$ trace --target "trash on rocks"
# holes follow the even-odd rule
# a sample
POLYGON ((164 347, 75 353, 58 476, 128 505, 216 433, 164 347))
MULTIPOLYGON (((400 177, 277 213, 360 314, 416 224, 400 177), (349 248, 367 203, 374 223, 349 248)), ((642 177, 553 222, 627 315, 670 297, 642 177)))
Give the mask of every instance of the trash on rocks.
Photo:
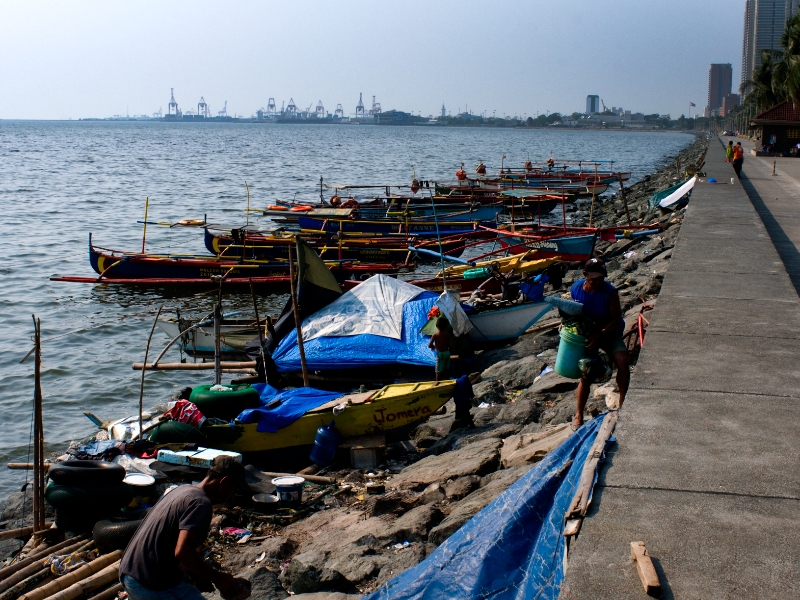
POLYGON ((222 534, 240 537, 243 536, 248 535, 251 533, 246 529, 235 527, 227 527, 222 530, 222 534))
POLYGON ((549 373, 554 371, 554 370, 551 365, 547 365, 540 373, 536 378, 535 376, 533 383, 537 382, 543 377, 549 373))

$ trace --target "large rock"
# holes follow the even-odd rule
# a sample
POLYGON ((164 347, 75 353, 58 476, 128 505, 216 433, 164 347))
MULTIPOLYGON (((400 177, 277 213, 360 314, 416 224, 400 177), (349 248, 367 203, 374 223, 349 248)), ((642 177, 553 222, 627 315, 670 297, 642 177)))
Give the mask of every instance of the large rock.
POLYGON ((448 500, 455 501, 461 500, 472 492, 480 484, 480 478, 474 475, 472 476, 462 477, 446 484, 444 488, 444 492, 448 500))
POLYGON ((495 415, 494 422, 512 424, 519 426, 523 426, 529 423, 537 421, 542 411, 542 397, 537 395, 532 394, 527 391, 515 398, 513 403, 506 404, 495 415))
POLYGON ((413 489, 420 490, 435 482, 443 483, 450 479, 472 475, 484 475, 495 470, 499 463, 499 454, 498 450, 502 442, 498 439, 493 438, 467 445, 462 449, 436 456, 430 456, 406 468, 389 482, 390 489, 413 489))
MULTIPOLYGON (((236 577, 242 578, 248 580, 251 585, 251 598, 261 600, 282 600, 290 596, 284 589, 280 583, 278 575, 262 567, 256 567, 237 573, 236 577)), ((218 591, 214 591, 216 592, 203 594, 209 600, 223 600, 218 591)))
POLYGON ((230 552, 226 553, 226 562, 229 567, 234 570, 239 570, 255 564, 256 559, 260 557, 263 552, 265 561, 274 562, 289 557, 296 547, 296 543, 292 540, 281 537, 273 537, 266 540, 260 544, 256 543, 251 543, 238 548, 238 553, 230 552))
POLYGON ((499 495, 529 469, 519 468, 506 470, 493 474, 493 478, 484 486, 473 492, 452 507, 450 514, 438 525, 431 530, 428 540, 433 544, 439 545, 499 495))
POLYGON ((284 587, 297 594, 308 592, 316 592, 322 590, 330 590, 337 591, 346 589, 350 587, 340 573, 327 568, 328 557, 327 553, 316 550, 312 550, 295 555, 288 568, 283 571, 279 578, 284 587))
POLYGON ((32 522, 33 502, 33 495, 32 488, 28 488, 25 492, 15 492, 9 495, 3 508, 2 517, 2 521, 12 521, 24 518, 32 522))
POLYGON ((501 450, 501 464, 506 468, 532 464, 541 460, 550 452, 557 447, 573 433, 572 429, 565 423, 550 430, 534 434, 521 434, 512 436, 506 439, 501 450))
POLYGON ((500 404, 506 402, 506 388, 502 381, 495 379, 482 381, 472 387, 474 395, 473 404, 475 407, 484 402, 488 404, 500 404))
POLYGON ((561 393, 573 390, 576 388, 579 382, 578 380, 566 378, 558 374, 553 371, 546 374, 538 381, 532 384, 526 391, 527 394, 561 393))
POLYGON ((540 373, 546 364, 536 356, 525 356, 524 358, 499 362, 486 369, 482 374, 483 380, 489 380, 494 379, 502 382, 508 390, 522 389, 530 386, 533 381, 540 373))

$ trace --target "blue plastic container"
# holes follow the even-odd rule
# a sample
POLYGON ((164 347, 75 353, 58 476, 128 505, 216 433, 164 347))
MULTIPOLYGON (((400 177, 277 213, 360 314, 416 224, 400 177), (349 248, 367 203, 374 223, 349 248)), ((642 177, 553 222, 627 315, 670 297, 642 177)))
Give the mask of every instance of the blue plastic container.
POLYGON ((555 372, 564 377, 575 379, 581 379, 581 370, 579 365, 579 361, 584 358, 586 346, 586 338, 569 332, 565 329, 560 330, 560 341, 554 368, 555 372))
POLYGON ((338 431, 334 428, 335 422, 331 421, 327 427, 322 427, 318 428, 314 443, 310 454, 310 458, 313 463, 322 467, 329 466, 333 461, 337 450, 340 437, 338 431))

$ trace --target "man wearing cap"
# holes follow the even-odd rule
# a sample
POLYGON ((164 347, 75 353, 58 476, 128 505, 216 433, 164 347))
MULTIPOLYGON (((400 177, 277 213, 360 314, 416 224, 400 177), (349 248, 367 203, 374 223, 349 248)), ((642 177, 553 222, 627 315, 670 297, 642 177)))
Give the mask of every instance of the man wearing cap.
MULTIPOLYGON (((607 271, 604 262, 598 258, 592 258, 585 264, 583 272, 584 278, 574 283, 570 290, 572 299, 583 304, 583 315, 594 322, 598 330, 587 339, 587 350, 594 351, 601 349, 612 359, 618 369, 616 379, 619 391, 619 407, 624 401, 630 378, 628 352, 623 339, 624 325, 618 291, 614 286, 606 281, 607 271)), ((591 382, 581 377, 576 393, 577 399, 576 413, 573 422, 574 429, 582 424, 584 408, 589 394, 591 382)))
POLYGON ((126 548, 120 563, 120 581, 132 600, 204 600, 200 591, 212 592, 215 586, 225 600, 242 600, 250 595, 249 582, 218 570, 210 563, 204 560, 198 551, 207 538, 211 524, 213 505, 231 500, 236 491, 248 491, 243 464, 230 456, 217 456, 207 474, 200 484, 179 486, 163 496, 150 510, 126 548), (190 576, 194 585, 184 581, 184 574, 190 576))

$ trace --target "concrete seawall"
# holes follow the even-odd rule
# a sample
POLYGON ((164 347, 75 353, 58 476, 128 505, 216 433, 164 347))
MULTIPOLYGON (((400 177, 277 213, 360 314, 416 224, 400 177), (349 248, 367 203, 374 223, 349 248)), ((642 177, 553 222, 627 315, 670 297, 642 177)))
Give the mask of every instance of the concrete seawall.
MULTIPOLYGON (((664 598, 788 598, 800 596, 800 415, 800 300, 792 282, 797 265, 780 259, 792 255, 765 203, 751 200, 741 182, 729 183, 735 175, 719 142, 711 141, 704 170, 721 184, 698 183, 692 196, 648 332, 607 461, 600 474, 592 507, 577 540, 573 541, 561 599, 638 598, 645 596, 630 555, 630 542, 644 541, 660 575, 664 598)), ((752 195, 763 183, 745 176, 757 166, 746 161, 743 182, 752 195)), ((782 209, 793 212, 792 204, 783 204, 782 209)))

